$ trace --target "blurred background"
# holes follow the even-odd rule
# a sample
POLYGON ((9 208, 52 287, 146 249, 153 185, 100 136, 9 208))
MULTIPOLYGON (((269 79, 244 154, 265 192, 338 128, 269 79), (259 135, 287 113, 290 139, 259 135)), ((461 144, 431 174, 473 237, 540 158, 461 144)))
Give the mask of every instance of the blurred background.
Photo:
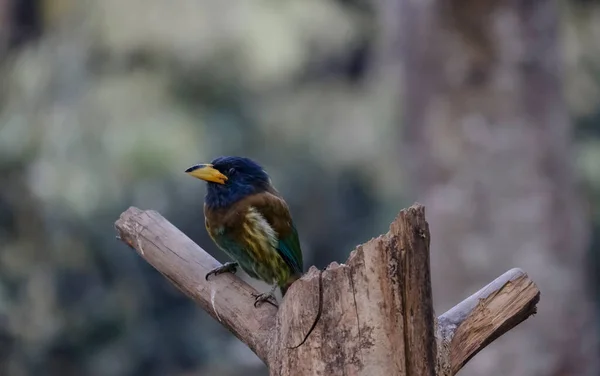
POLYGON ((113 223, 129 205, 158 211, 222 262, 226 260, 205 233, 202 210, 204 184, 182 173, 186 167, 222 155, 246 155, 262 163, 290 205, 300 233, 306 267, 344 261, 355 246, 385 232, 399 210, 417 201, 425 204, 432 234, 431 256, 435 310, 440 314, 513 266, 522 267, 541 288, 540 312, 478 354, 460 374, 467 375, 555 376, 600 375, 600 2, 596 0, 564 0, 557 2, 437 0, 420 4, 406 0, 177 0, 0 0, 0 376, 53 375, 126 376, 267 375, 267 370, 252 353, 116 238, 113 223))

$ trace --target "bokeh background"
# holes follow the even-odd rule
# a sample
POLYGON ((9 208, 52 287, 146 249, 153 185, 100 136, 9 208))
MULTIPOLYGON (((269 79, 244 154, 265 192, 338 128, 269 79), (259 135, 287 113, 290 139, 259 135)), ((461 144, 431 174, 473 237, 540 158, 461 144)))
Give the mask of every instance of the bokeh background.
POLYGON ((126 376, 267 375, 266 369, 252 353, 116 238, 113 223, 129 205, 158 211, 221 261, 225 260, 204 231, 202 209, 204 184, 182 173, 187 166, 221 155, 245 155, 261 161, 290 205, 301 236, 306 268, 344 260, 355 246, 385 232, 398 211, 416 201, 425 203, 432 233, 432 266, 435 310, 439 314, 513 266, 523 267, 542 290, 539 313, 477 355, 461 374, 533 376, 600 375, 600 295, 600 2, 595 0, 527 1, 496 1, 322 0, 0 0, 0 373, 7 376, 52 375, 126 376))

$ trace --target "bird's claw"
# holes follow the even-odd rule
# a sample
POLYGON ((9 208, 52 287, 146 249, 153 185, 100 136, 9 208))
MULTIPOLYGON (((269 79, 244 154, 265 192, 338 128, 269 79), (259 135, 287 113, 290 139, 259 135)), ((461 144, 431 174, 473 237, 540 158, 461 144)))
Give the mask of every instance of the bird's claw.
POLYGON ((238 263, 236 262, 226 262, 226 263, 219 267, 213 269, 206 274, 205 278, 208 282, 209 275, 216 275, 214 276, 224 273, 230 273, 235 274, 237 271, 238 263))
POLYGON ((278 307, 276 303, 276 299, 273 291, 268 291, 270 292, 260 293, 252 293, 252 296, 255 297, 254 308, 258 307, 258 305, 263 303, 264 302, 270 303, 271 304, 276 307, 278 307))

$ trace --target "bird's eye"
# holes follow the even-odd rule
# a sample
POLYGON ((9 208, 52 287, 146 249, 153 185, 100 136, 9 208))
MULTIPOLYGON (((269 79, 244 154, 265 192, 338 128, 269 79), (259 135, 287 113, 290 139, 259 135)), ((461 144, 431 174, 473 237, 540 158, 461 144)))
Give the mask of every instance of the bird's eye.
POLYGON ((229 177, 230 176, 234 174, 236 170, 234 169, 236 168, 230 168, 228 172, 229 177))

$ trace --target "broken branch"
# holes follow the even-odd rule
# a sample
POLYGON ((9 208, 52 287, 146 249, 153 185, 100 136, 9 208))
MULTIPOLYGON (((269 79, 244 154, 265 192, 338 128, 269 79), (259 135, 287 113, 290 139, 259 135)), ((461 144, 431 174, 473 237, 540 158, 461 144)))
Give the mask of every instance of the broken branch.
POLYGON ((253 288, 234 275, 224 274, 206 281, 205 274, 221 264, 155 211, 145 211, 132 207, 123 213, 115 224, 119 239, 133 248, 150 264, 255 352, 271 369, 271 374, 314 374, 315 369, 322 369, 332 374, 345 370, 352 374, 365 374, 381 370, 453 376, 476 354, 491 342, 535 313, 540 294, 537 287, 521 269, 512 269, 442 315, 437 320, 437 368, 432 370, 436 351, 433 347, 432 321, 427 318, 433 316, 429 276, 429 232, 422 205, 416 205, 402 211, 387 234, 360 245, 345 264, 332 264, 324 272, 313 268, 291 287, 280 309, 268 304, 254 308, 253 288))
POLYGON ((536 313, 536 305, 539 301, 540 291, 532 280, 521 269, 515 268, 508 271, 442 315, 438 319, 438 332, 441 342, 440 346, 445 349, 452 375, 456 374, 471 358, 493 341, 525 320, 530 316, 536 313))

